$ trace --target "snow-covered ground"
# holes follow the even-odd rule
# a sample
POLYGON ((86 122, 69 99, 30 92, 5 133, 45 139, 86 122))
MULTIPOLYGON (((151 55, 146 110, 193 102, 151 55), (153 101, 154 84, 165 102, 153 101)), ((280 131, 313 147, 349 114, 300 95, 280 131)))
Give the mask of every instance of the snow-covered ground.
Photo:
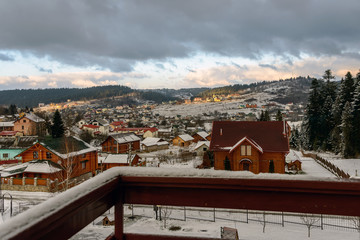
MULTIPOLYGON (((265 226, 265 233, 263 233, 263 226, 260 222, 252 221, 248 223, 217 219, 215 222, 190 219, 186 221, 167 219, 167 228, 164 228, 163 221, 159 221, 152 217, 141 217, 129 218, 130 214, 128 209, 125 209, 124 230, 127 233, 144 233, 153 234, 191 236, 220 238, 220 228, 223 227, 237 228, 240 239, 263 240, 267 240, 271 239, 278 240, 286 240, 290 239, 295 240, 307 239, 330 240, 337 240, 358 239, 360 234, 353 230, 341 229, 343 230, 329 229, 325 228, 322 231, 319 227, 311 229, 311 237, 307 238, 307 227, 303 225, 289 223, 285 223, 283 228, 281 225, 268 223, 265 226), (169 230, 170 225, 180 227, 180 230, 174 231, 169 230)), ((87 239, 103 239, 110 235, 114 230, 114 226, 102 226, 98 223, 105 217, 103 216, 98 218, 96 222, 90 224, 80 232, 71 238, 72 240, 87 239)))
POLYGON ((336 176, 326 169, 316 162, 311 158, 305 157, 302 156, 301 152, 297 151, 291 150, 286 159, 287 162, 296 160, 297 159, 301 161, 302 163, 302 172, 303 170, 305 176, 313 177, 326 178, 336 178, 336 176))
POLYGON ((221 113, 235 114, 241 112, 243 112, 247 114, 253 111, 258 111, 254 109, 245 109, 247 108, 240 109, 239 106, 247 103, 256 104, 260 107, 268 103, 274 96, 268 93, 251 93, 249 94, 245 94, 242 99, 229 100, 220 102, 209 102, 192 104, 170 105, 160 105, 153 109, 153 114, 159 114, 162 116, 174 116, 178 115, 185 116, 193 116, 202 115, 203 113, 207 113, 217 111, 221 113), (255 99, 250 102, 245 102, 246 99, 255 99))
POLYGON ((340 156, 330 153, 320 153, 318 155, 332 163, 340 169, 347 173, 352 177, 359 177, 360 175, 360 159, 345 159, 340 156))

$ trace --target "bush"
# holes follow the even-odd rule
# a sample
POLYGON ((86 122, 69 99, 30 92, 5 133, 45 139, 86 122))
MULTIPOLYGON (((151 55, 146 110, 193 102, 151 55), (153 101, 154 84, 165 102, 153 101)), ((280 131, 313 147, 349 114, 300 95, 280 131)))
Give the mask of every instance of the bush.
POLYGON ((173 226, 169 227, 169 230, 172 231, 177 231, 181 230, 181 227, 179 226, 173 226))

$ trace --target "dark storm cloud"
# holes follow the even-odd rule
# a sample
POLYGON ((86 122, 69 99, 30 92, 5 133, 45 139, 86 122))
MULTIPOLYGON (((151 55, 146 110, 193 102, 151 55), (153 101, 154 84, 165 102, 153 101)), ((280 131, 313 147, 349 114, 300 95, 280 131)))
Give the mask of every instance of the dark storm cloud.
POLYGON ((0 61, 13 61, 16 60, 12 57, 5 54, 0 53, 0 61))
POLYGON ((57 0, 51 1, 29 0, 25 1, 15 0, 1 0, 0 7, 0 50, 17 50, 24 54, 32 54, 38 57, 44 57, 74 66, 108 68, 114 71, 130 71, 134 63, 138 61, 157 60, 164 61, 170 58, 183 58, 200 51, 228 56, 238 56, 247 58, 258 59, 267 54, 298 57, 303 53, 314 56, 331 55, 337 56, 345 54, 352 55, 358 54, 360 49, 360 13, 360 0, 348 0, 344 2, 333 0, 306 0, 300 1, 278 0, 248 0, 244 1, 230 0, 183 0, 179 1, 157 0, 149 1, 145 0, 101 1, 93 0, 83 1, 57 0))

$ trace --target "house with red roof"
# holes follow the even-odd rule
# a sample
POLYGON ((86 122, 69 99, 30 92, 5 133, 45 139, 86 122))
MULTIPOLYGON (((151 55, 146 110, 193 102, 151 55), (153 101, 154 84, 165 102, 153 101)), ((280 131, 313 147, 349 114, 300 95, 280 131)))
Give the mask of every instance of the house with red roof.
POLYGON ((212 138, 210 144, 210 150, 214 152, 214 169, 219 170, 226 170, 241 171, 243 170, 250 171, 256 174, 261 172, 266 173, 270 172, 281 173, 285 173, 285 158, 289 151, 289 146, 290 126, 284 121, 214 121, 212 129, 212 138))

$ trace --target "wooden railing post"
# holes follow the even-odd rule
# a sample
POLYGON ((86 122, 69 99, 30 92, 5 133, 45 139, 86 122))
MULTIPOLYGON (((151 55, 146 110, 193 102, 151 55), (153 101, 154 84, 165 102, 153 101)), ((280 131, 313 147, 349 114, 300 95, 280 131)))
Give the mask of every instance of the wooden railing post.
POLYGON ((123 191, 121 187, 117 196, 117 200, 115 204, 115 210, 114 214, 115 218, 115 239, 118 240, 122 240, 124 239, 123 226, 124 209, 123 200, 123 191))

